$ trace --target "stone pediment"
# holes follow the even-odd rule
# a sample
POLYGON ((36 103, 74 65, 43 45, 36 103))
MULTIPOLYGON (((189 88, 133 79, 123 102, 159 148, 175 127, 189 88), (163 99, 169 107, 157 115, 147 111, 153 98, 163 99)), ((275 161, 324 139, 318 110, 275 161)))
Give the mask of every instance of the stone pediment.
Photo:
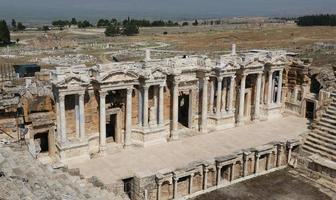
POLYGON ((102 83, 120 82, 131 81, 137 80, 139 77, 138 73, 137 73, 133 71, 111 71, 98 78, 98 81, 102 83))
POLYGON ((73 74, 69 76, 64 79, 59 81, 55 83, 55 85, 60 86, 64 86, 68 87, 75 86, 85 86, 89 84, 90 80, 81 76, 76 74, 73 74))

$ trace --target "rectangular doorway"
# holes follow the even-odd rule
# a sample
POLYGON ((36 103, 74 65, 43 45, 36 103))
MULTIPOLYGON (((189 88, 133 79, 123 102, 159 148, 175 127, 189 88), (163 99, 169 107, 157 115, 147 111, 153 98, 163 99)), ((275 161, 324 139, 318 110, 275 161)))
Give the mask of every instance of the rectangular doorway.
POLYGON ((313 120, 314 118, 315 107, 315 103, 311 101, 308 101, 307 99, 306 104, 306 110, 305 117, 308 119, 313 120))
POLYGON ((49 151, 48 135, 49 133, 48 131, 46 132, 38 133, 34 135, 34 139, 35 141, 37 140, 40 145, 41 150, 40 153, 45 153, 49 151))
POLYGON ((189 95, 185 94, 183 94, 179 96, 179 100, 178 105, 179 106, 178 111, 178 122, 185 127, 188 127, 189 119, 189 95))
POLYGON ((117 114, 111 114, 108 118, 108 120, 106 122, 106 138, 107 142, 115 142, 116 140, 116 134, 117 130, 116 132, 117 125, 116 127, 117 121, 117 114))

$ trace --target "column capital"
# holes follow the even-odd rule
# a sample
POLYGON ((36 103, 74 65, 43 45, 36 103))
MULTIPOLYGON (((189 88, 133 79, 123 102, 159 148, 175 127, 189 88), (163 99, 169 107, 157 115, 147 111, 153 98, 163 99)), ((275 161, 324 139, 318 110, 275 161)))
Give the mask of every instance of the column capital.
POLYGON ((107 91, 99 91, 100 98, 101 97, 106 97, 107 93, 107 91))
POLYGON ((236 77, 236 75, 234 75, 230 77, 231 79, 232 82, 236 77))
POLYGON ((143 89, 148 90, 151 85, 147 84, 144 84, 140 86, 143 88, 143 89))
POLYGON ((127 88, 127 93, 128 95, 132 94, 133 90, 133 88, 129 87, 131 88, 127 88))
POLYGON ((65 94, 61 93, 62 94, 58 94, 58 97, 60 101, 64 101, 65 97, 65 94))
POLYGON ((220 81, 222 81, 224 77, 222 76, 217 76, 217 80, 220 81))

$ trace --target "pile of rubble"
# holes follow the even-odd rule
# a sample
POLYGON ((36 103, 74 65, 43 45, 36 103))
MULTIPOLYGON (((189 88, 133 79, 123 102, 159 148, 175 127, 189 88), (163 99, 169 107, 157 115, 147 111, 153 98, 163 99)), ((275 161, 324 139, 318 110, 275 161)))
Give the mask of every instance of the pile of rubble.
POLYGON ((10 148, 9 145, 0 144, 0 199, 6 199, 17 200, 22 199, 29 200, 27 199, 36 200, 41 199, 45 200, 50 199, 67 199, 71 200, 80 199, 95 199, 108 200, 106 199, 121 200, 126 199, 126 197, 119 197, 108 191, 103 188, 97 187, 87 181, 87 180, 80 177, 78 172, 76 173, 69 171, 65 168, 56 169, 48 165, 41 165, 38 161, 34 160, 28 152, 20 147, 18 144, 11 144, 10 148))
POLYGON ((90 55, 78 54, 68 54, 64 56, 49 56, 41 59, 40 62, 51 65, 64 66, 76 65, 88 63, 93 63, 97 62, 97 60, 94 56, 90 55))

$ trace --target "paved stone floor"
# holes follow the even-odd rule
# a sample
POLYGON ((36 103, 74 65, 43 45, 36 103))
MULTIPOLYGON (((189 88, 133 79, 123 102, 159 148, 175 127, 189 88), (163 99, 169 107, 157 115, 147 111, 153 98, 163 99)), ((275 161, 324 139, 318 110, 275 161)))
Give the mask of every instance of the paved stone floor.
POLYGON ((167 169, 172 169, 184 167, 191 162, 199 160, 208 160, 218 156, 223 156, 245 148, 256 147, 274 141, 284 141, 296 138, 301 134, 307 131, 307 119, 290 116, 284 118, 256 123, 244 126, 192 137, 184 138, 178 141, 170 142, 160 145, 152 146, 144 148, 136 147, 131 147, 116 153, 111 153, 107 152, 105 156, 96 158, 79 163, 73 163, 68 166, 71 168, 80 168, 80 173, 86 177, 96 176, 106 184, 112 183, 119 179, 129 177, 139 173, 142 174, 152 174, 160 170, 167 169))
POLYGON ((230 200, 332 200, 336 199, 336 193, 306 179, 298 175, 293 175, 286 170, 281 170, 265 175, 239 183, 204 194, 197 197, 191 200, 223 200, 221 199, 230 200))

